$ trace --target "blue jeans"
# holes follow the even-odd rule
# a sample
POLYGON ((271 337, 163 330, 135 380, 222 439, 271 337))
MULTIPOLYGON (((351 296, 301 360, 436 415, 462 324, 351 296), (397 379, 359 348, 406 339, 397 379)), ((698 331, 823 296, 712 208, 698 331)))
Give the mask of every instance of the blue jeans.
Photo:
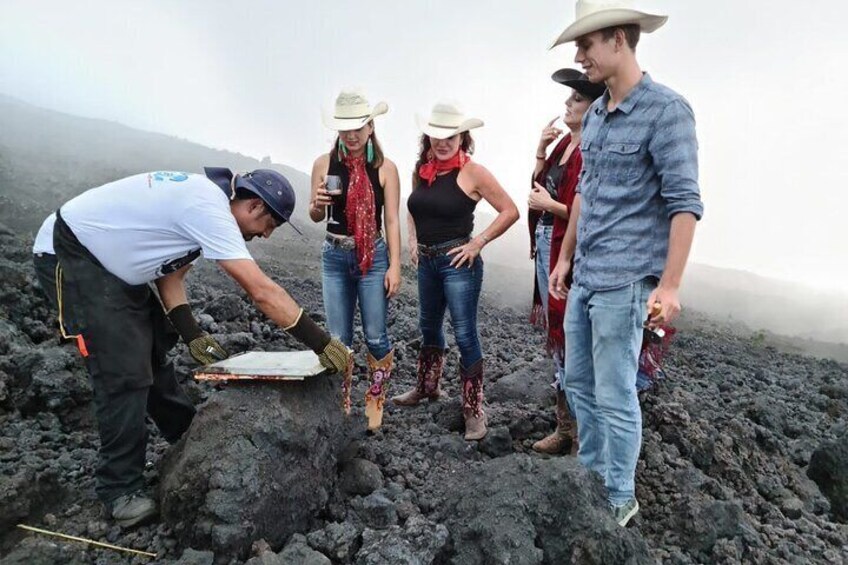
POLYGON ((548 311, 548 286, 550 270, 551 238, 552 238, 553 226, 546 226, 538 221, 535 231, 535 243, 536 247, 535 264, 535 271, 538 290, 541 296, 543 310, 546 320, 548 311))
MULTIPOLYGON (((550 267, 551 241, 552 238, 553 226, 546 226, 539 222, 536 227, 535 234, 536 251, 535 260, 536 279, 539 293, 540 293, 544 313, 546 321, 548 314, 548 301, 549 297, 548 290, 550 267)), ((559 387, 564 391, 564 368, 563 361, 559 355, 554 355, 555 372, 554 378, 559 387)))
POLYGON ((642 336, 642 325, 646 317, 646 300, 656 285, 655 279, 647 278, 619 289, 608 291, 591 291, 575 284, 570 288, 565 320, 566 342, 566 388, 574 407, 579 436, 579 460, 586 467, 597 472, 604 478, 610 503, 619 506, 635 496, 635 471, 641 446, 642 418, 636 390, 636 379, 642 336))
POLYGON ((469 368, 482 357, 482 353, 477 328, 477 311, 483 276, 484 267, 482 258, 478 256, 471 267, 464 266, 457 269, 450 265, 451 257, 443 253, 435 256, 427 256, 419 254, 418 273, 419 308, 419 323, 423 340, 422 345, 444 349, 446 345, 443 328, 445 310, 449 309, 454 334, 460 353, 460 362, 463 367, 469 368))
POLYGON ((363 327, 363 331, 369 352, 377 360, 383 359, 392 348, 387 333, 387 313, 388 301, 384 284, 384 280, 389 265, 387 247, 384 239, 380 238, 375 241, 375 250, 373 263, 366 275, 362 275, 357 261, 355 249, 348 250, 337 247, 325 241, 322 248, 323 298, 329 332, 349 347, 352 347, 354 313, 358 300, 363 327))

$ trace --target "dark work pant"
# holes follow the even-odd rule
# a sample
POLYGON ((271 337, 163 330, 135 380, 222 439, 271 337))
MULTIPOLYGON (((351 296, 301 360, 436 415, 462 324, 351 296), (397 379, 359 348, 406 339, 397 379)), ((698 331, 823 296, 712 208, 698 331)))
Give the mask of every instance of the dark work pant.
POLYGON ((57 313, 57 300, 55 278, 55 272, 57 260, 55 255, 47 253, 39 253, 33 255, 33 263, 36 276, 43 293, 52 307, 52 314, 57 313))
POLYGON ((88 355, 84 358, 94 393, 94 404, 101 442, 96 478, 96 490, 101 501, 108 502, 142 488, 147 436, 145 415, 149 414, 167 440, 174 443, 188 428, 196 410, 176 380, 173 364, 168 361, 167 353, 176 343, 178 336, 171 326, 155 296, 147 285, 128 285, 107 271, 79 242, 65 223, 58 216, 54 231, 54 246, 61 269, 59 303, 66 332, 83 336, 88 355))

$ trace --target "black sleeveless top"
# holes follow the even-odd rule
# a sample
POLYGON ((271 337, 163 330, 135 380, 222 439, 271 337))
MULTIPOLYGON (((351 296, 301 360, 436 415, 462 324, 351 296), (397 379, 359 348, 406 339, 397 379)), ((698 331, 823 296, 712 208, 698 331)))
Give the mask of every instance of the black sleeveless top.
MULTIPOLYGON (((343 190, 342 195, 333 198, 332 217, 339 224, 327 224, 327 231, 333 234, 341 236, 349 236, 354 234, 348 231, 346 216, 346 202, 350 177, 348 167, 338 160, 335 150, 330 155, 330 162, 327 175, 335 175, 340 177, 343 190)), ((380 233, 382 224, 382 211, 384 203, 384 191, 379 179, 379 170, 366 163, 366 171, 369 178, 375 199, 375 216, 376 230, 380 233)))
POLYGON ((426 181, 421 180, 408 199, 407 205, 415 223, 418 242, 425 245, 436 245, 455 239, 470 237, 473 230, 474 210, 478 202, 464 193, 457 183, 459 168, 446 174, 437 176, 432 185, 427 186, 426 181))

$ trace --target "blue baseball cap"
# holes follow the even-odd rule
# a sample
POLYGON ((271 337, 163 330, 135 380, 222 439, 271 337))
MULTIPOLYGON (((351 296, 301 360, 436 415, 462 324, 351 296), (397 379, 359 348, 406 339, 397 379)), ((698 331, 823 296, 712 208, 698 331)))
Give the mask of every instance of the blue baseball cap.
POLYGON ((299 235, 303 233, 289 220, 296 203, 296 197, 293 188, 287 178, 279 172, 268 169, 258 169, 248 173, 235 175, 229 169, 216 167, 205 167, 204 171, 207 177, 218 185, 231 197, 230 188, 233 176, 235 177, 234 187, 244 189, 258 196, 266 205, 279 224, 288 223, 299 235))

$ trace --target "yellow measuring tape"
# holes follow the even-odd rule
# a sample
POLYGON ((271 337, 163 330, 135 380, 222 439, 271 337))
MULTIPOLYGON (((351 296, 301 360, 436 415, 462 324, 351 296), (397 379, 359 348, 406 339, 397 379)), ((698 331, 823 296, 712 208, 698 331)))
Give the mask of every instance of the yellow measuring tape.
POLYGON ((20 524, 16 527, 26 530, 42 534, 93 545, 109 549, 152 558, 155 558, 158 554, 117 546, 88 539, 59 533, 20 524))

